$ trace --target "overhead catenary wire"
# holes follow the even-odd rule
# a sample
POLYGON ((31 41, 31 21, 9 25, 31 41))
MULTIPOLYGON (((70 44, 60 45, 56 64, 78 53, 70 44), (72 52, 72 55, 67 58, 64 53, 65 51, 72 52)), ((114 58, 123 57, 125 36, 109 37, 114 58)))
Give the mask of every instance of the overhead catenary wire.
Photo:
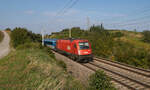
POLYGON ((64 13, 64 11, 73 1, 74 0, 69 0, 62 9, 59 10, 56 14, 56 16, 60 15, 63 11, 64 13))
POLYGON ((62 13, 63 16, 68 10, 69 10, 76 4, 78 4, 76 3, 80 0, 76 0, 73 2, 72 3, 69 7, 68 5, 68 9, 67 7, 62 13))
POLYGON ((127 18, 129 16, 133 16, 142 14, 145 15, 147 14, 144 14, 150 12, 150 8, 145 8, 147 9, 143 8, 141 10, 137 12, 138 11, 134 11, 128 12, 130 13, 124 16, 121 16, 113 17, 105 19, 101 19, 101 21, 104 21, 102 22, 111 20, 115 19, 116 20, 118 18, 123 18, 121 17, 127 18))
MULTIPOLYGON (((137 18, 131 19, 124 21, 116 23, 111 23, 106 25, 111 25, 109 26, 113 25, 111 26, 116 25, 124 25, 125 23, 125 25, 129 23, 129 24, 132 23, 139 22, 139 20, 142 20, 142 23, 144 19, 145 20, 148 22, 148 19, 146 19, 150 17, 150 15, 148 15, 146 16, 137 18)), ((150 20, 149 21, 150 23, 150 20)))
POLYGON ((115 27, 122 26, 120 27, 129 26, 127 25, 132 26, 139 25, 137 26, 141 25, 140 26, 144 24, 142 23, 146 24, 150 22, 150 21, 146 21, 149 19, 150 15, 145 14, 149 12, 150 12, 150 8, 142 8, 141 11, 135 12, 137 11, 133 11, 127 15, 123 16, 114 17, 112 18, 100 20, 107 26, 115 27), (114 18, 116 20, 120 17, 122 21, 115 22, 109 23, 107 22, 111 20, 111 22, 114 18), (136 18, 130 18, 129 20, 129 17, 133 16, 134 14, 134 17, 137 17, 139 15, 144 15, 146 16, 136 18), (124 17, 124 21, 123 19, 124 17))
MULTIPOLYGON (((114 28, 115 26, 115 28, 120 27, 127 27, 125 26, 131 27, 135 26, 136 27, 142 27, 142 26, 150 23, 149 16, 150 18, 150 15, 146 15, 146 16, 135 18, 127 19, 129 20, 121 21, 116 23, 112 23, 108 24, 110 23, 105 24, 106 26, 110 26, 114 28)), ((147 11, 148 11, 148 10, 147 9, 147 11)))

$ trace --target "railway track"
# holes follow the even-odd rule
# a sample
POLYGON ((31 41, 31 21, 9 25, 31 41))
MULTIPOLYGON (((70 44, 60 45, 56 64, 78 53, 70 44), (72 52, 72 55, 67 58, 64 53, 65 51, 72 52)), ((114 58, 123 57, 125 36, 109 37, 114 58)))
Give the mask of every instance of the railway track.
POLYGON ((134 72, 147 77, 150 77, 150 70, 146 70, 146 69, 139 68, 126 64, 114 61, 103 58, 97 57, 99 58, 96 57, 93 59, 99 62, 102 62, 116 67, 127 70, 131 72, 134 72))
POLYGON ((112 80, 132 90, 150 90, 150 71, 148 70, 138 68, 134 67, 124 64, 115 62, 102 59, 96 58, 94 58, 94 61, 89 63, 83 64, 82 65, 94 71, 95 71, 99 69, 104 70, 108 76, 112 78, 112 80))
POLYGON ((150 90, 150 70, 147 70, 135 67, 125 64, 108 60, 104 58, 94 57, 94 58, 93 62, 85 63, 80 63, 80 64, 89 69, 93 71, 99 70, 100 69, 104 71, 105 71, 105 72, 114 82, 118 83, 124 87, 125 87, 132 90, 150 90))

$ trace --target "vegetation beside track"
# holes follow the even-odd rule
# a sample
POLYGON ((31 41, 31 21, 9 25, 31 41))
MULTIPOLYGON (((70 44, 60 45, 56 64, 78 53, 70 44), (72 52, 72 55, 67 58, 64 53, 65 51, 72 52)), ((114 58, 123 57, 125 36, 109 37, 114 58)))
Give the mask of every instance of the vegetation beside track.
POLYGON ((3 39, 4 35, 2 32, 3 31, 0 31, 0 43, 3 39))
POLYGON ((42 47, 38 40, 40 36, 39 35, 28 31, 27 29, 23 28, 15 28, 11 33, 12 45, 15 49, 11 51, 11 53, 7 56, 0 60, 0 71, 1 69, 0 76, 0 87, 1 89, 16 90, 20 89, 22 90, 31 89, 35 90, 48 89, 55 90, 62 89, 66 90, 75 89, 85 90, 85 88, 81 83, 66 72, 66 67, 64 63, 57 60, 55 58, 53 54, 50 50, 50 49, 46 47, 42 47))
MULTIPOLYGON (((105 80, 107 76, 102 73, 104 77, 95 77, 91 78, 89 82, 93 83, 93 85, 92 86, 88 85, 86 86, 81 83, 69 74, 66 70, 66 65, 63 61, 56 60, 54 55, 49 48, 41 46, 39 42, 41 38, 42 37, 38 34, 33 33, 24 28, 16 28, 10 33, 12 41, 11 44, 15 49, 11 51, 9 55, 4 58, 0 60, 0 71, 1 69, 0 76, 0 87, 1 89, 5 89, 18 90, 18 89, 25 90, 29 89, 38 90, 46 90, 44 89, 59 90, 95 90, 97 89, 92 87, 96 87, 102 83, 107 82, 111 82, 109 81, 102 80, 95 84, 92 80, 105 78, 105 80)), ((107 86, 111 86, 113 84, 109 83, 111 84, 106 83, 105 86, 108 88, 107 86)), ((101 75, 101 72, 92 75, 97 75, 97 74, 101 75)))
POLYGON ((141 32, 122 30, 108 30, 103 27, 103 25, 99 25, 101 26, 92 26, 89 30, 85 30, 81 29, 78 27, 74 27, 70 29, 65 29, 59 32, 50 35, 51 38, 68 38, 69 34, 69 30, 73 31, 72 32, 72 37, 75 38, 80 38, 87 39, 91 42, 92 46, 93 54, 100 57, 107 58, 112 60, 117 61, 131 65, 138 67, 149 69, 150 69, 150 55, 149 50, 150 52, 150 46, 149 41, 150 31, 145 31, 141 32))
POLYGON ((90 90, 100 90, 98 89, 105 90, 116 90, 116 87, 115 89, 110 81, 112 80, 107 76, 106 75, 103 71, 98 70, 98 71, 95 72, 95 74, 91 75, 89 80, 90 90))
POLYGON ((37 44, 32 44, 30 45, 22 46, 18 47, 15 51, 13 51, 6 57, 0 60, 0 71, 1 69, 0 76, 0 88, 3 89, 11 89, 16 90, 20 89, 23 90, 30 89, 34 90, 49 89, 53 90, 64 89, 64 90, 69 89, 84 89, 82 85, 70 75, 62 68, 59 66, 58 65, 56 60, 51 57, 44 49, 39 49, 37 46, 37 44), (24 47, 24 49, 22 49, 19 47, 24 47), (29 48, 28 46, 32 46, 31 45, 33 46, 29 48))

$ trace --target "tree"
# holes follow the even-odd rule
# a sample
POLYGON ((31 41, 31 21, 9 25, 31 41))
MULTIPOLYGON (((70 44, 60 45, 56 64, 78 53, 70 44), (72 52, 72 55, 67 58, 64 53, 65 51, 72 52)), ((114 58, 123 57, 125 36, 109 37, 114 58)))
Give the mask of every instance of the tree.
POLYGON ((103 31, 104 29, 103 23, 101 23, 100 27, 103 31))
POLYGON ((41 35, 39 34, 31 33, 33 32, 29 31, 25 28, 19 28, 21 27, 13 29, 12 33, 11 34, 11 38, 13 42, 13 46, 16 47, 21 44, 23 44, 33 42, 41 42, 41 35))
POLYGON ((144 41, 150 43, 150 31, 146 30, 144 32, 143 30, 144 40, 144 41))
POLYGON ((8 31, 11 31, 11 29, 9 27, 4 30, 8 31))

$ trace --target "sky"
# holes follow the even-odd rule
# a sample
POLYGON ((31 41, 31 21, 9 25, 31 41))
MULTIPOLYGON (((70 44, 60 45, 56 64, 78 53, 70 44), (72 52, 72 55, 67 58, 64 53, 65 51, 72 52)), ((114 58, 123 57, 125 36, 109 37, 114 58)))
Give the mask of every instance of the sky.
POLYGON ((8 27, 12 29, 16 27, 23 27, 36 33, 40 33, 42 29, 43 30, 48 34, 52 32, 58 32, 65 28, 78 27, 85 29, 93 25, 99 25, 103 22, 104 27, 108 29, 121 29, 132 30, 136 29, 139 31, 150 29, 150 0, 0 0, 0 30, 2 30, 8 27))

